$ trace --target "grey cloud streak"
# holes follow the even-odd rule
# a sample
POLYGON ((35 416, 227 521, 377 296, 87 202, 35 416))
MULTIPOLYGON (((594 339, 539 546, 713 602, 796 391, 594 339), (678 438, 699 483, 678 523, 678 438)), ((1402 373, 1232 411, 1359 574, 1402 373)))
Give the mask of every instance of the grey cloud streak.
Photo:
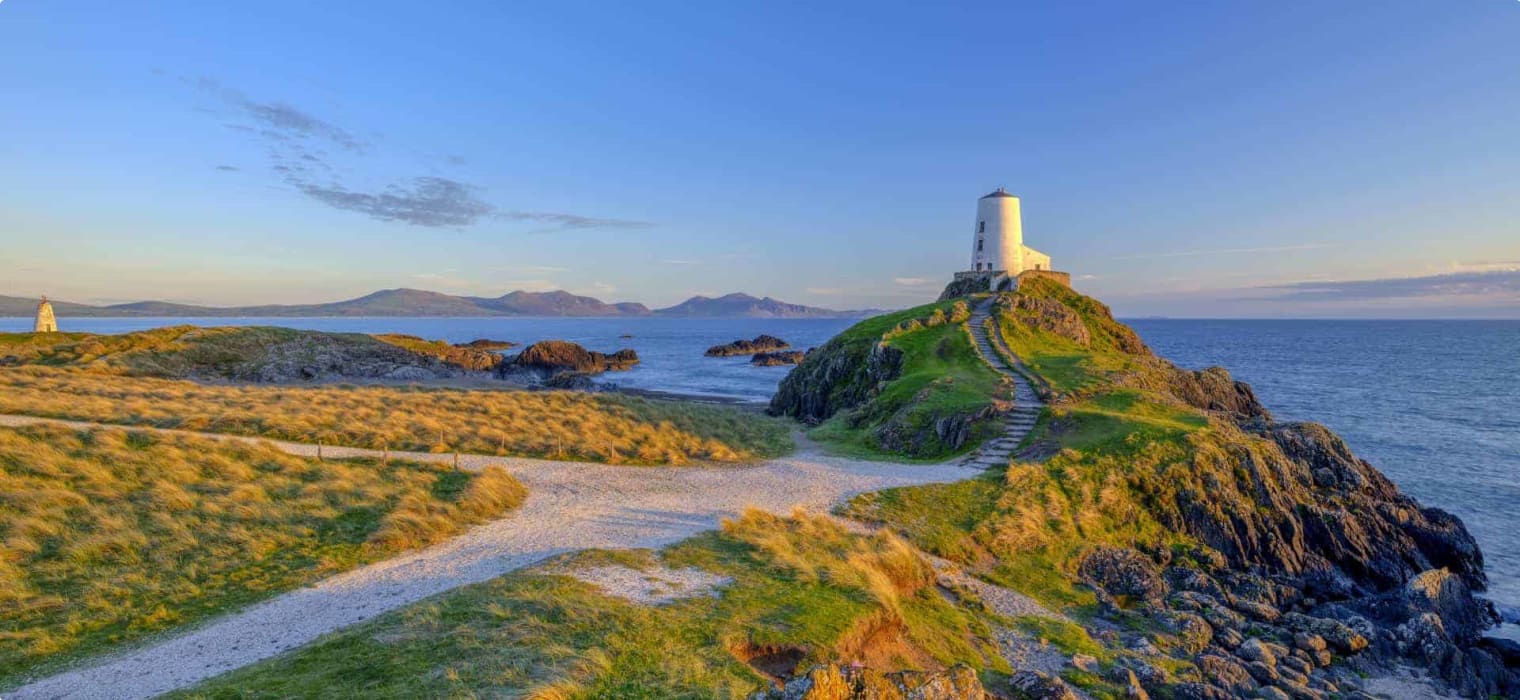
POLYGON ((1520 269, 1461 272, 1415 277, 1322 282, 1305 282, 1265 287, 1261 289, 1282 290, 1288 293, 1272 298, 1277 301, 1347 301, 1425 297, 1512 297, 1520 304, 1520 269))
POLYGON ((446 178, 430 177, 415 178, 409 187, 393 185, 380 192, 355 192, 336 184, 327 186, 306 182, 295 176, 288 176, 287 180, 307 196, 335 208, 362 213, 381 221, 398 221, 418 226, 437 227, 472 225, 495 209, 475 196, 476 188, 446 178))
MULTIPOLYGON (((268 150, 272 168, 286 183, 313 200, 341 210, 359 213, 377 220, 426 227, 465 227, 489 219, 518 223, 542 224, 534 233, 602 228, 632 229, 653 226, 646 222, 593 217, 567 213, 501 209, 482 198, 478 187, 452 178, 433 176, 400 178, 380 189, 350 186, 321 145, 328 144, 355 156, 365 155, 373 144, 342 127, 281 101, 258 101, 209 77, 196 79, 183 79, 202 91, 214 95, 243 119, 223 124, 227 128, 262 140, 268 150)), ((461 156, 448 156, 449 163, 457 165, 465 161, 461 156)))

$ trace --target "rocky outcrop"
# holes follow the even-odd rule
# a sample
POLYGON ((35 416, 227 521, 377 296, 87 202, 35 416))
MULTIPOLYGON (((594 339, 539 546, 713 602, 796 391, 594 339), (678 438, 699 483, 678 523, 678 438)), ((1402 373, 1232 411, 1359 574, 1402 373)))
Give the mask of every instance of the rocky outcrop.
POLYGON ((1211 367, 1202 370, 1192 371, 1178 368, 1171 375, 1170 393, 1189 404, 1203 410, 1228 412, 1243 418, 1271 418, 1270 414, 1260 403, 1249 384, 1234 380, 1225 368, 1211 367))
MULTIPOLYGON (((1012 403, 995 399, 990 405, 980 410, 968 413, 954 412, 935 416, 928 420, 912 411, 899 411, 882 421, 872 432, 877 444, 883 449, 906 455, 921 455, 953 452, 960 449, 973 437, 978 426, 987 424, 1012 410, 1012 403)), ((932 390, 932 386, 924 391, 932 390)))
POLYGON ((1080 578, 1094 589, 1108 614, 1120 615, 1126 601, 1143 603, 1138 610, 1166 631, 1164 652, 1146 642, 1141 648, 1195 665, 1200 679, 1150 678, 1134 667, 1148 692, 1171 697, 1226 698, 1251 696, 1303 698, 1356 697, 1360 674, 1400 665, 1423 666, 1464 697, 1513 696, 1520 691, 1520 669, 1481 634, 1498 620, 1492 605, 1473 594, 1485 585, 1480 548, 1458 519, 1438 509, 1422 507, 1369 464, 1355 457, 1341 439, 1315 423, 1274 423, 1249 392, 1222 372, 1199 380, 1202 407, 1236 419, 1245 431, 1226 424, 1191 442, 1191 463, 1137 483, 1149 510, 1167 530, 1184 534, 1202 546, 1193 551, 1095 547, 1079 565, 1080 578), (1235 404, 1220 403, 1220 396, 1239 399, 1235 404))
POLYGON ((628 370, 639 362, 637 355, 632 349, 623 349, 611 354, 605 354, 587 350, 574 342, 551 340, 532 344, 498 368, 498 374, 504 377, 520 376, 526 374, 545 379, 564 373, 595 374, 609 371, 628 370))
POLYGON ((455 344, 455 347, 491 351, 510 349, 517 346, 517 343, 503 340, 485 339, 474 339, 466 343, 455 344))
POLYGON ((890 345, 888 341, 906 334, 950 324, 965 323, 970 316, 970 308, 963 300, 944 308, 937 308, 922 318, 905 318, 882 331, 868 332, 860 330, 864 324, 853 327, 822 346, 808 351, 800 364, 783 379, 767 410, 770 415, 790 416, 807 424, 819 424, 841 410, 861 405, 878 395, 887 384, 901 375, 904 361, 903 351, 890 345))
POLYGON ((478 368, 470 351, 458 351, 445 344, 439 344, 450 352, 424 351, 375 336, 267 327, 205 328, 182 327, 143 332, 143 340, 134 340, 133 335, 85 339, 77 349, 85 355, 106 356, 108 362, 127 368, 133 374, 201 380, 270 383, 357 380, 419 381, 460 376, 478 368), (110 345, 141 346, 112 355, 110 345), (148 336, 161 335, 162 344, 149 344, 148 336))
POLYGON ((770 414, 790 416, 809 425, 821 423, 840 410, 863 403, 879 392, 883 386, 902 372, 903 352, 882 342, 868 343, 848 342, 841 335, 810 353, 783 379, 768 408, 770 414))
POLYGON ((726 344, 712 346, 705 351, 705 357, 723 357, 749 355, 779 351, 790 347, 789 343, 779 338, 770 335, 762 334, 751 340, 740 339, 726 344))
POLYGON ((1088 554, 1080 564, 1079 575, 1085 583, 1112 596, 1121 596, 1143 601, 1156 601, 1166 594, 1166 587, 1153 561, 1139 552, 1131 549, 1108 547, 1099 547, 1088 554))
POLYGON ((975 294, 990 291, 990 277, 969 276, 953 280, 946 286, 937 300, 946 301, 975 294))
MULTIPOLYGON (((472 344, 462 345, 450 344, 444 341, 430 341, 416 336, 400 334, 384 334, 374 336, 384 342, 424 355, 436 358, 446 363, 471 371, 492 371, 505 360, 502 354, 472 344)), ((474 341, 478 343, 499 341, 474 341)))
POLYGON ((1083 348, 1110 349, 1132 355, 1148 356, 1151 352, 1132 329, 1114 320, 1108 307, 1049 280, 1033 279, 1027 286, 1033 288, 1032 293, 1002 294, 994 302, 995 313, 1033 330, 1065 339, 1083 348))
POLYGON ((783 366, 800 364, 806 355, 805 351, 788 351, 764 352, 755 354, 751 359, 751 364, 758 366, 783 366))
POLYGON ((866 668, 828 664, 813 667, 801 675, 789 679, 767 691, 752 695, 750 700, 989 700, 992 696, 987 693, 974 670, 965 666, 957 666, 945 671, 900 671, 885 673, 866 668))

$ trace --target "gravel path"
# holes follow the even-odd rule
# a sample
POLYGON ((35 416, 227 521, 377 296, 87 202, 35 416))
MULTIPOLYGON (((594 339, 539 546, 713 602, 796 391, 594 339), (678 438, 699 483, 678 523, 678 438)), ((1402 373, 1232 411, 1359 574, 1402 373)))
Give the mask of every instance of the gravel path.
MULTIPOLYGON (((312 587, 292 591, 184 633, 103 660, 94 665, 48 677, 3 695, 8 700, 43 698, 136 699, 161 694, 267 658, 426 597, 522 568, 563 552, 589 548, 651 548, 666 545, 715 527, 721 518, 737 514, 748 505, 783 513, 799 506, 821 513, 854 494, 897 486, 962 480, 980 471, 963 465, 904 465, 825 456, 816 446, 805 443, 797 454, 751 466, 652 468, 462 455, 459 466, 474 470, 493 464, 504 466, 531 491, 521 510, 441 544, 332 577, 312 587)), ((95 428, 95 424, 0 415, 0 426, 50 423, 95 428)), ((377 450, 325 447, 325 457, 378 456, 377 450)), ((451 463, 454 455, 392 452, 394 458, 451 463)), ((311 456, 317 451, 313 445, 268 441, 289 453, 311 456)), ((247 437, 215 436, 223 439, 256 441, 247 437)))

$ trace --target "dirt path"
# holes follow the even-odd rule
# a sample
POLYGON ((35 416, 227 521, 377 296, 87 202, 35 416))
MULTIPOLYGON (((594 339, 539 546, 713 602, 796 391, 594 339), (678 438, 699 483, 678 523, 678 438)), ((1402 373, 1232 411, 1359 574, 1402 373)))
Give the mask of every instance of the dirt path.
MULTIPOLYGON (((518 512, 435 546, 351 571, 215 620, 197 628, 85 666, 42 679, 3 695, 8 700, 43 698, 141 699, 174 690, 306 644, 322 635, 351 626, 426 597, 528 566, 556 554, 577 549, 659 547, 715 527, 720 520, 751 505, 779 513, 798 506, 821 512, 855 494, 896 486, 962 480, 980 471, 964 465, 904 465, 825 456, 816 446, 804 442, 798 454, 750 466, 657 468, 461 455, 460 467, 475 470, 494 463, 503 466, 530 488, 530 497, 518 512)), ((0 426, 51 423, 93 428, 96 424, 0 415, 0 426)), ((392 452, 394 458, 451 463, 454 455, 392 452)), ((375 450, 325 447, 325 457, 379 456, 375 450)), ((314 456, 316 446, 268 440, 291 454, 314 456)), ((257 441, 243 436, 212 436, 230 440, 257 441)))

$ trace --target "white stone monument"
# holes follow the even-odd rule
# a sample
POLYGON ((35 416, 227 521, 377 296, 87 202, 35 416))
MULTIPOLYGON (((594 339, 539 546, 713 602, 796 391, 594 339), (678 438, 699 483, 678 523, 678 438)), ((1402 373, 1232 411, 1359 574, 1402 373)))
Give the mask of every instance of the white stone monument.
POLYGON ((34 332, 39 333, 50 333, 58 331, 55 314, 52 306, 45 296, 40 301, 37 310, 34 326, 34 332))

